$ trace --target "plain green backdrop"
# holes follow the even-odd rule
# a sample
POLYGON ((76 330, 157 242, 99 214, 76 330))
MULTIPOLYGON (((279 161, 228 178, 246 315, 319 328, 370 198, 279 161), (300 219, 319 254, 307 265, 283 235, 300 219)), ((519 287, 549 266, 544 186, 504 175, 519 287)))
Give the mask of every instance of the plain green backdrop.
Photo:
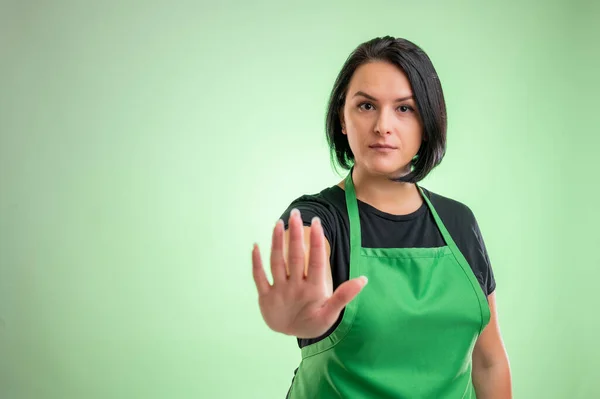
POLYGON ((305 193, 315 193, 343 178, 331 168, 324 133, 325 105, 335 77, 349 53, 361 42, 386 34, 408 38, 424 48, 434 62, 445 91, 449 115, 448 152, 442 164, 422 183, 426 188, 466 203, 478 218, 495 271, 500 322, 512 366, 515 398, 600 398, 598 282, 600 278, 599 202, 597 149, 600 144, 598 116, 600 10, 599 1, 477 2, 390 1, 280 2, 60 1, 0 1, 0 399, 129 398, 284 398, 301 355, 294 338, 269 331, 260 316, 250 263, 251 245, 257 241, 267 258, 273 225, 291 201, 305 193))

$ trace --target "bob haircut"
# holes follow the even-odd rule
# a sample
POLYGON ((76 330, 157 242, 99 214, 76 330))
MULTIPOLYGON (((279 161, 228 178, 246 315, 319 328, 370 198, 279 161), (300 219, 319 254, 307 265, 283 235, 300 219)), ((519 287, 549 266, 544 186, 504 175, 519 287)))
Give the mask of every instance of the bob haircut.
POLYGON ((326 118, 326 134, 331 156, 332 165, 337 164, 344 169, 349 170, 353 167, 355 161, 346 136, 342 133, 340 115, 343 111, 350 80, 358 67, 369 62, 380 61, 391 63, 404 71, 411 85, 414 100, 423 125, 423 140, 417 153, 411 162, 411 173, 393 180, 401 182, 416 183, 425 178, 442 160, 446 151, 446 135, 447 125, 446 106, 440 81, 436 71, 429 57, 420 47, 405 39, 386 36, 379 38, 375 38, 359 45, 350 55, 336 78, 328 103, 326 118))

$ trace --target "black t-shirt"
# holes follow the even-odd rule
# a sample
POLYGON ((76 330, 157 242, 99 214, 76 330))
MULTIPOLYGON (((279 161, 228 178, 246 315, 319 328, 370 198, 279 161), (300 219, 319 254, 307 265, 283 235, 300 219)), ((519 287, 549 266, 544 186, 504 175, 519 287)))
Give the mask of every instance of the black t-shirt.
MULTIPOLYGON (((426 203, 413 213, 405 215, 394 215, 383 212, 364 202, 358 200, 361 228, 362 246, 366 248, 423 248, 440 247, 446 244, 426 203)), ((334 185, 316 194, 302 196, 293 201, 281 217, 287 230, 291 209, 296 208, 300 211, 304 226, 310 226, 312 218, 316 216, 321 219, 325 237, 330 244, 331 252, 330 261, 334 291, 342 282, 349 280, 349 222, 344 191, 340 186, 334 185)), ((494 291, 496 284, 483 238, 473 212, 465 205, 457 201, 441 196, 423 188, 424 193, 430 200, 451 236, 471 267, 485 295, 489 295, 494 291)), ((342 319, 343 310, 336 323, 321 337, 310 339, 298 339, 298 345, 302 347, 319 341, 332 333, 342 319)))

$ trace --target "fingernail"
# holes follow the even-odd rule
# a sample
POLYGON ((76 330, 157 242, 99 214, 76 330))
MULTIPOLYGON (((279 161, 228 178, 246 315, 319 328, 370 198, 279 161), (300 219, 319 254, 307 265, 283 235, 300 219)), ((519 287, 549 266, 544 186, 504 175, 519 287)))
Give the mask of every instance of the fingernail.
POLYGON ((362 280, 363 278, 364 284, 365 286, 368 282, 368 278, 365 276, 361 276, 362 280))
POLYGON ((314 224, 316 222, 320 222, 320 218, 316 216, 312 218, 311 224, 314 224))
POLYGON ((292 217, 293 216, 297 215, 298 216, 300 215, 300 211, 297 208, 293 208, 291 212, 292 217))

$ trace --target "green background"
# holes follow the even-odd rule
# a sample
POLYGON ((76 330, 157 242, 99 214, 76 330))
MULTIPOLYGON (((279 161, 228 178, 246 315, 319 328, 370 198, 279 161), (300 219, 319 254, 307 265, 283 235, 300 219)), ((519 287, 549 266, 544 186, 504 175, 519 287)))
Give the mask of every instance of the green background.
POLYGON ((251 273, 250 252, 255 241, 268 257, 271 229, 289 202, 304 193, 314 193, 342 179, 331 168, 324 135, 325 104, 335 77, 349 53, 362 41, 387 34, 408 38, 424 48, 437 67, 445 92, 449 112, 448 154, 422 185, 468 204, 478 218, 496 274, 499 317, 512 366, 515 398, 600 398, 599 322, 597 293, 600 268, 598 165, 594 159, 600 142, 598 117, 600 2, 584 1, 407 2, 403 1, 305 2, 294 6, 281 2, 150 2, 37 1, 1 1, 0 12, 0 398, 284 398, 301 355, 294 338, 271 332, 261 319, 251 273))

